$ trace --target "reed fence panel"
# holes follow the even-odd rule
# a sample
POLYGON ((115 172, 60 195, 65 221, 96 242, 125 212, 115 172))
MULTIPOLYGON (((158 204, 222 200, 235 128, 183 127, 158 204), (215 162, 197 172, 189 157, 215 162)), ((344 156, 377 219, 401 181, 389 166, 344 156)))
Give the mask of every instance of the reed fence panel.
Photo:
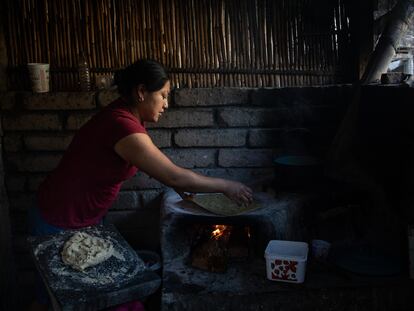
POLYGON ((344 63, 350 47, 349 32, 349 17, 343 0, 35 0, 7 0, 3 21, 5 25, 9 65, 9 84, 11 89, 29 89, 29 84, 26 64, 32 62, 51 63, 51 90, 78 90, 78 59, 83 52, 90 66, 92 83, 101 75, 108 75, 140 58, 150 58, 160 61, 169 69, 173 84, 177 87, 275 87, 330 84, 344 81, 348 68, 344 63))

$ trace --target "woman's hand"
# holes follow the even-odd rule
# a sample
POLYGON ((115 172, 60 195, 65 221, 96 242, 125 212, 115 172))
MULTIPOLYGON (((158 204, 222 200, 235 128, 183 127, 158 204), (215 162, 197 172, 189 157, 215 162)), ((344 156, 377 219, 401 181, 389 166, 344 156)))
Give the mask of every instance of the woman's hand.
POLYGON ((240 205, 248 205, 252 203, 253 199, 253 193, 252 189, 251 189, 245 185, 239 182, 234 181, 226 180, 226 188, 223 192, 223 194, 240 205))

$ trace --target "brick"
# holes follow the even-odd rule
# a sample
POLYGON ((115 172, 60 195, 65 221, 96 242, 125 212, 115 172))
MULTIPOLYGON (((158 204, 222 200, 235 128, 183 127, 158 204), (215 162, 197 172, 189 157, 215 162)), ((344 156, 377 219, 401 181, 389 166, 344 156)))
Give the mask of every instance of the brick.
POLYGON ((71 130, 77 130, 79 129, 88 121, 95 115, 95 112, 91 113, 75 113, 68 116, 66 123, 66 129, 71 130))
POLYGON ((273 147, 278 145, 281 144, 281 133, 283 133, 283 130, 279 129, 253 129, 249 131, 248 140, 248 146, 251 147, 273 147))
POLYGON ((66 101, 66 97, 61 95, 67 93, 36 93, 28 92, 22 95, 23 108, 29 110, 50 110, 48 109, 55 110, 54 106, 58 106, 58 109, 62 109, 62 107, 66 101))
POLYGON ((86 109, 84 110, 92 109, 96 109, 96 107, 95 92, 69 92, 67 98, 67 106, 62 108, 67 110, 74 109, 72 110, 77 110, 86 109))
POLYGON ((270 149, 241 149, 233 148, 231 149, 223 149, 219 150, 219 157, 218 155, 219 166, 224 167, 271 167, 273 163, 273 156, 275 152, 270 149))
POLYGON ((302 87, 276 88, 267 88, 253 90, 251 94, 251 101, 252 105, 279 108, 285 108, 289 109, 293 106, 304 105, 309 106, 330 105, 334 106, 343 105, 349 102, 352 94, 352 89, 351 85, 336 85, 334 86, 302 87))
POLYGON ((169 130, 157 129, 148 129, 148 133, 151 138, 153 142, 158 148, 169 147, 171 146, 171 133, 169 130))
POLYGON ((24 191, 26 182, 26 180, 25 176, 17 175, 6 175, 5 181, 5 185, 7 189, 7 191, 15 192, 18 191, 24 191))
POLYGON ((287 88, 264 88, 253 90, 251 93, 251 104, 259 106, 265 106, 281 108, 289 108, 293 103, 298 102, 302 102, 308 104, 317 104, 322 98, 324 90, 320 87, 289 87, 287 88))
MULTIPOLYGON (((258 125, 250 123, 256 123, 254 113, 255 111, 251 109, 246 109, 232 108, 230 109, 218 110, 218 119, 220 126, 230 127, 235 126, 243 126, 258 125)), ((262 117, 266 117, 265 116, 264 112, 262 117)))
POLYGON ((219 106, 226 105, 243 104, 247 104, 249 96, 250 89, 232 88, 195 88, 191 89, 177 89, 174 93, 174 105, 179 106, 219 106))
POLYGON ((3 126, 5 130, 60 130, 62 127, 58 114, 49 113, 39 114, 30 113, 32 114, 25 114, 17 116, 8 115, 4 117, 3 122, 3 126))
POLYGON ((4 151, 9 152, 14 152, 21 151, 23 148, 23 140, 21 135, 9 134, 8 134, 3 137, 3 143, 4 151))
POLYGON ((178 146, 183 147, 207 147, 244 146, 246 142, 246 138, 247 130, 233 129, 195 129, 191 130, 187 129, 183 129, 178 131, 174 136, 174 141, 178 146))
POLYGON ((255 108, 238 108, 240 109, 229 108, 219 111, 218 116, 218 122, 220 126, 227 127, 270 127, 274 128, 285 127, 303 127, 313 123, 318 120, 317 113, 317 108, 309 106, 298 105, 294 105, 288 109, 277 109, 255 108))
POLYGON ((35 94, 29 94, 24 97, 24 107, 29 110, 72 110, 95 109, 96 107, 93 92, 56 92, 58 93, 35 94))
MULTIPOLYGON (((290 102, 292 97, 291 93, 288 89, 284 88, 262 88, 260 89, 252 90, 251 95, 251 105, 276 107, 280 106, 284 107, 290 102)), ((293 88, 290 89, 293 90, 293 88)))
POLYGON ((10 110, 16 107, 16 101, 17 103, 16 96, 16 92, 1 92, 0 95, 0 110, 10 110))
POLYGON ((175 109, 168 110, 165 112, 157 123, 147 123, 148 128, 169 128, 192 127, 208 127, 214 125, 214 114, 213 110, 209 109, 195 109, 190 108, 186 109, 175 109))
POLYGON ((315 148, 315 137, 308 128, 287 128, 285 129, 254 129, 250 131, 248 141, 250 147, 275 147, 287 154, 304 154, 313 153, 313 149, 315 148))
POLYGON ((115 90, 101 90, 96 93, 97 98, 97 105, 100 107, 105 107, 120 96, 118 92, 115 90))
POLYGON ((204 167, 209 167, 215 165, 216 150, 212 149, 175 149, 166 149, 162 151, 170 158, 172 162, 179 166, 187 168, 204 167))
POLYGON ((143 205, 146 208, 153 205, 154 201, 159 198, 160 194, 165 190, 163 189, 158 189, 154 190, 151 190, 141 191, 141 194, 143 205))
POLYGON ((21 193, 17 192, 15 193, 10 193, 9 196, 9 203, 11 210, 20 211, 27 211, 28 209, 36 204, 36 199, 37 197, 35 193, 21 193))
POLYGON ((33 191, 33 192, 37 191, 40 185, 44 180, 46 177, 46 175, 35 175, 31 174, 28 178, 28 187, 29 191, 33 191))
POLYGON ((138 191, 121 191, 118 195, 117 199, 115 201, 111 207, 111 209, 118 210, 132 210, 143 207, 142 206, 138 191))
POLYGON ((272 167, 270 168, 216 168, 198 169, 194 169, 194 171, 207 176, 228 179, 242 182, 248 184, 257 181, 265 180, 268 182, 274 179, 274 168, 272 167))
POLYGON ((40 154, 36 155, 18 154, 9 154, 6 159, 6 162, 10 170, 14 171, 27 172, 49 172, 55 168, 58 164, 62 156, 55 154, 40 154))
POLYGON ((74 135, 63 135, 53 136, 47 135, 49 136, 28 136, 24 137, 25 147, 29 150, 57 151, 61 151, 66 150, 72 139, 74 135))
POLYGON ((257 126, 266 127, 278 127, 283 125, 280 121, 283 111, 275 109, 262 109, 240 108, 226 108, 218 112, 218 122, 220 126, 225 127, 259 127, 257 126))
POLYGON ((155 179, 150 177, 146 174, 142 172, 138 172, 134 177, 128 180, 123 183, 122 188, 124 190, 134 190, 145 189, 158 188, 162 188, 163 184, 159 182, 155 179))

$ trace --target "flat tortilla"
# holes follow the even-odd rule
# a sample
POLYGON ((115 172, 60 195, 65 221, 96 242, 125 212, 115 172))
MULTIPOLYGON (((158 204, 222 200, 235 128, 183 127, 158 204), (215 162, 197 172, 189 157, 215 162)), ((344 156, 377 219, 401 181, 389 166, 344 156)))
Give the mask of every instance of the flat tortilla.
POLYGON ((194 196, 191 200, 198 205, 208 211, 218 215, 227 216, 232 216, 244 213, 261 207, 259 203, 255 201, 249 205, 239 205, 235 202, 231 200, 224 195, 220 193, 212 193, 210 194, 199 194, 194 196))

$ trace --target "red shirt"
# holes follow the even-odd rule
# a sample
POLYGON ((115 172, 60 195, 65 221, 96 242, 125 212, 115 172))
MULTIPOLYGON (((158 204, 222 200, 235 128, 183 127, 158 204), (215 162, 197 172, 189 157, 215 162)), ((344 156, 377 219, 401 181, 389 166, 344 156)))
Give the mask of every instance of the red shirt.
POLYGON ((137 168, 131 165, 120 157, 114 150, 114 146, 120 139, 134 133, 147 133, 145 128, 129 110, 124 100, 119 98, 106 107, 83 126, 74 137, 58 166, 46 179, 40 186, 38 194, 38 201, 39 209, 46 222, 52 225, 64 228, 78 228, 98 224, 114 201, 120 189, 122 182, 130 178, 136 174, 137 168))

